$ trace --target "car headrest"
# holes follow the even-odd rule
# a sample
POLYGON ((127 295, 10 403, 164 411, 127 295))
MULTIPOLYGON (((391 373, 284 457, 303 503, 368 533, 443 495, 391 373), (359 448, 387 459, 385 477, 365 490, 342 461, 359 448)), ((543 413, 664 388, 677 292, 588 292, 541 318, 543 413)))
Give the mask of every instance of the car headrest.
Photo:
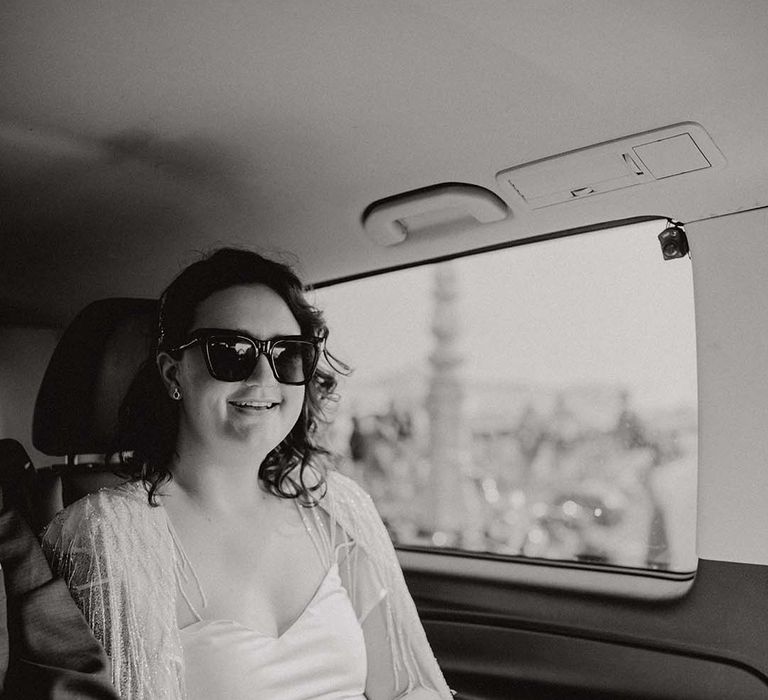
POLYGON ((114 298, 93 302, 78 315, 63 334, 52 356, 38 393, 33 420, 33 445, 47 455, 68 456, 108 453, 113 449, 119 407, 139 366, 146 359, 157 330, 157 300, 114 298))
POLYGON ((0 486, 4 487, 16 485, 22 478, 23 473, 33 469, 30 458, 21 443, 13 439, 0 439, 0 486))
POLYGON ((62 499, 58 483, 53 476, 36 471, 25 449, 18 441, 11 439, 0 439, 0 511, 4 512, 13 508, 28 524, 34 532, 39 532, 44 525, 48 523, 60 507, 62 499))

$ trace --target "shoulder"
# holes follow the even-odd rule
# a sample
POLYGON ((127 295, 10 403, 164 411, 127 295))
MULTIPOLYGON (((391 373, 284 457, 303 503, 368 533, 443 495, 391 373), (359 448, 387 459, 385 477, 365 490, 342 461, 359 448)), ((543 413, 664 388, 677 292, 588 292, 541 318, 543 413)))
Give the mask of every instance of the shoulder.
POLYGON ((126 483, 115 487, 104 488, 96 492, 89 494, 73 503, 58 514, 48 526, 43 534, 44 542, 63 539, 71 540, 86 533, 95 534, 101 531, 108 530, 127 534, 140 532, 142 525, 151 523, 158 516, 153 511, 162 510, 149 505, 145 491, 139 483, 126 483))
POLYGON ((154 509, 149 505, 146 494, 141 484, 136 482, 127 482, 118 486, 103 488, 85 496, 72 504, 58 514, 57 519, 69 521, 91 520, 115 516, 142 517, 154 509))
POLYGON ((173 572, 174 546, 164 508, 150 506, 142 484, 126 484, 100 490, 77 501, 57 515, 44 532, 42 543, 43 549, 54 571, 65 577, 69 585, 74 580, 84 583, 115 578, 131 582, 134 588, 159 580, 167 571, 173 572))
POLYGON ((321 501, 321 505, 328 511, 332 519, 337 522, 352 539, 359 542, 365 548, 374 541, 385 542, 387 546, 391 547, 391 541, 381 518, 371 497, 359 484, 349 477, 335 471, 329 471, 326 478, 328 486, 326 497, 321 501))
POLYGON ((326 479, 328 487, 327 495, 332 499, 336 500, 357 501, 364 502, 372 506, 372 500, 368 493, 355 481, 351 478, 335 470, 329 470, 326 475, 326 479))
POLYGON ((371 497, 356 481, 349 477, 336 471, 329 471, 326 476, 327 488, 326 496, 321 503, 327 510, 339 516, 340 520, 344 519, 345 513, 348 518, 366 517, 366 519, 380 521, 380 517, 371 497))

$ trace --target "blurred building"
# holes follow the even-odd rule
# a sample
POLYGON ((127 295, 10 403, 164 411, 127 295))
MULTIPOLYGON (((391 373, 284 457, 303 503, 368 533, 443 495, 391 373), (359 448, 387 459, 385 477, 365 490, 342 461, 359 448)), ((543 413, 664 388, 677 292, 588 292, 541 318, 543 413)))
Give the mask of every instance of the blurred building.
POLYGON ((458 313, 458 285, 454 266, 449 262, 435 267, 433 295, 433 315, 431 327, 433 346, 429 359, 430 373, 425 405, 429 420, 429 441, 428 456, 430 472, 423 528, 433 533, 439 544, 457 544, 462 538, 473 537, 471 515, 465 502, 464 474, 468 471, 470 463, 470 431, 466 413, 466 389, 461 372, 463 360, 459 347, 461 324, 458 313))
POLYGON ((695 532, 696 407, 639 415, 633 406, 631 394, 625 387, 600 383, 545 387, 501 377, 492 382, 467 378, 461 347, 460 291, 453 264, 445 263, 435 267, 432 296, 431 349, 428 356, 383 377, 351 380, 341 390, 344 401, 334 426, 334 449, 342 454, 341 468, 362 482, 373 497, 394 539, 402 543, 459 547, 463 549, 559 559, 591 561, 641 567, 684 569, 695 556, 692 537, 695 532))

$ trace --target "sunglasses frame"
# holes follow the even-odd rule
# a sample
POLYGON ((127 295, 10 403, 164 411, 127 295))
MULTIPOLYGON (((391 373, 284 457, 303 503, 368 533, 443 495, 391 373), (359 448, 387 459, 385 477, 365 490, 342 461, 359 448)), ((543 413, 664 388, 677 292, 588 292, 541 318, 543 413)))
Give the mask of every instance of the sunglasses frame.
POLYGON ((327 335, 315 336, 292 335, 280 336, 265 340, 258 339, 240 331, 230 329, 210 328, 199 328, 190 333, 190 340, 166 351, 173 356, 196 344, 200 344, 201 349, 209 375, 216 380, 231 383, 242 381, 248 378, 255 368, 259 358, 262 354, 266 356, 268 364, 277 383, 295 386, 303 386, 309 383, 314 376, 327 335), (254 366, 243 379, 223 379, 215 375, 210 355, 208 341, 211 336, 224 336, 249 343, 256 351, 254 366), (280 379, 276 370, 272 353, 275 346, 282 341, 299 341, 313 345, 316 351, 314 361, 304 381, 298 382, 291 382, 280 379))

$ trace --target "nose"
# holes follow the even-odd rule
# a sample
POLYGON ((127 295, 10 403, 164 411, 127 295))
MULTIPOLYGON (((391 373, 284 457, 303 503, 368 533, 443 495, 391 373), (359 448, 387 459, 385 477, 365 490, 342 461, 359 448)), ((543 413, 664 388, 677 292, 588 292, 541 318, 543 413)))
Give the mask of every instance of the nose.
POLYGON ((265 353, 260 353, 255 366, 251 374, 246 381, 250 384, 267 385, 277 383, 269 364, 267 357, 265 353))

